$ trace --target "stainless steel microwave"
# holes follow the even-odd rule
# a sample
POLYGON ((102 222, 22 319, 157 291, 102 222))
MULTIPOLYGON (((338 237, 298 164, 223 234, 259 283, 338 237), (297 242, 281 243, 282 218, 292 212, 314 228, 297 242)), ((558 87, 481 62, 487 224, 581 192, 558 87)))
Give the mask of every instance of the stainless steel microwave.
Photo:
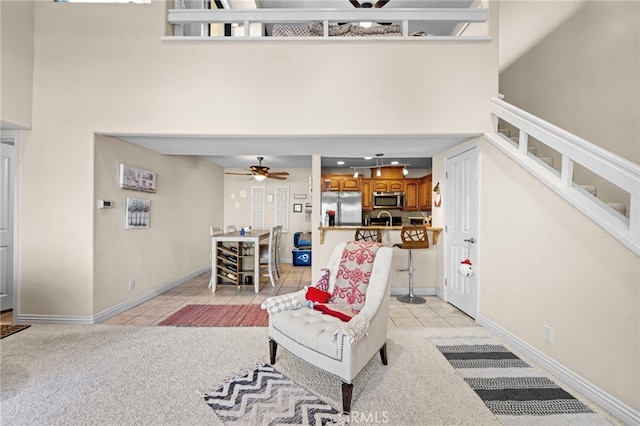
POLYGON ((404 208, 405 192, 373 192, 373 208, 380 209, 399 209, 404 208))

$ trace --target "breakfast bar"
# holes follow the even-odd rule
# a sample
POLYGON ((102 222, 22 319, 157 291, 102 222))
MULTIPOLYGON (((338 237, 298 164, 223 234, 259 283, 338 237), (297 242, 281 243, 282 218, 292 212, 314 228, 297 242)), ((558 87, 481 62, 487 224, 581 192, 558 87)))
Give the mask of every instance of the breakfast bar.
MULTIPOLYGON (((384 226, 372 225, 370 226, 321 226, 317 228, 320 232, 320 244, 324 244, 324 236, 325 232, 330 231, 350 231, 354 233, 358 229, 366 229, 386 231, 401 231, 403 226, 384 226)), ((427 227, 427 232, 432 234, 431 243, 433 246, 437 245, 439 236, 443 229, 439 227, 427 227)))
MULTIPOLYGON (((321 226, 316 227, 317 237, 317 244, 314 248, 314 264, 323 265, 328 257, 332 247, 339 243, 354 240, 356 230, 361 229, 382 230, 382 245, 392 247, 394 252, 390 277, 391 289, 391 295, 400 296, 406 295, 409 289, 409 277, 407 273, 408 257, 408 251, 393 246, 402 242, 401 233, 403 227, 399 225, 386 226, 382 225, 360 226, 321 226)), ((442 271, 438 264, 442 254, 442 245, 438 243, 439 237, 443 229, 439 227, 430 227, 426 227, 429 243, 429 248, 424 250, 415 250, 413 254, 415 270, 414 275, 414 291, 417 296, 435 295, 442 287, 442 271)), ((313 268, 313 279, 317 281, 319 268, 313 268)))

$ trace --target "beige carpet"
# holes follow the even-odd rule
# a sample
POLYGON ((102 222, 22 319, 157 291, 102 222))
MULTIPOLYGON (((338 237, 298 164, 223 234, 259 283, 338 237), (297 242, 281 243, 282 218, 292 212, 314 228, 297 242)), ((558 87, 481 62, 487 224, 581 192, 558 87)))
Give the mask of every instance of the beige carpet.
MULTIPOLYGON (((105 325, 77 326, 36 324, 13 338, 0 341, 1 424, 24 425, 205 425, 220 424, 200 394, 219 381, 255 362, 268 362, 267 328, 212 328, 119 326, 105 325)), ((362 419, 387 419, 389 425, 499 425, 497 419, 438 351, 430 339, 460 336, 487 336, 488 332, 479 327, 471 328, 396 329, 389 332, 388 345, 389 366, 383 366, 376 356, 355 380, 352 413, 362 419)), ((280 350, 274 367, 314 394, 336 407, 341 407, 340 381, 294 358, 284 350, 280 350)))

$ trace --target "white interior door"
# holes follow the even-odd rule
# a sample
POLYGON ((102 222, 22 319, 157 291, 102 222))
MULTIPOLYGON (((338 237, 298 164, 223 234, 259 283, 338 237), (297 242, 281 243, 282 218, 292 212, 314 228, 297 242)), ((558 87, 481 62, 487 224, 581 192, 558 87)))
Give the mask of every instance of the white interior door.
POLYGON ((447 159, 445 168, 446 186, 445 200, 446 218, 446 241, 445 245, 446 255, 446 300, 473 318, 477 315, 478 290, 477 285, 477 252, 476 248, 477 230, 478 189, 478 148, 474 147, 447 159), (471 276, 465 277, 459 273, 460 263, 466 259, 470 259, 474 272, 471 276))
POLYGON ((14 232, 13 228, 14 224, 14 201, 15 147, 12 141, 2 139, 0 146, 0 310, 13 309, 13 302, 14 276, 13 272, 14 250, 14 232))

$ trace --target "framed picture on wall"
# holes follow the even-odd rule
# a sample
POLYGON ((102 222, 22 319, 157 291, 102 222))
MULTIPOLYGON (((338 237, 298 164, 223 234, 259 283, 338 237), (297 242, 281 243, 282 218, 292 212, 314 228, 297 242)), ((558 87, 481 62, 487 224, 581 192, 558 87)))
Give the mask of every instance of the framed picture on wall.
POLYGON ((293 204, 293 212, 302 212, 302 204, 293 204))
POLYGON ((150 208, 150 200, 145 199, 126 197, 126 216, 125 229, 132 229, 149 228, 150 208))
POLYGON ((121 188, 145 192, 154 193, 156 192, 156 176, 154 172, 137 168, 123 164, 120 164, 119 175, 119 185, 121 188))

